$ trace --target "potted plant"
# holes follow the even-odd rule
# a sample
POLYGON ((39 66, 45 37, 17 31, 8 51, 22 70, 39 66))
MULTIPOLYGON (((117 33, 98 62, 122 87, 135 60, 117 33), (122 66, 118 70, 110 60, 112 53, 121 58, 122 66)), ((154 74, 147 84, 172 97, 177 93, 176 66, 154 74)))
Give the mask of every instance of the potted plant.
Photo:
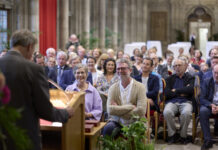
MULTIPOLYGON (((146 119, 144 118, 140 118, 136 116, 134 116, 134 118, 136 121, 128 126, 123 126, 121 130, 122 130, 122 135, 117 138, 114 138, 113 134, 110 136, 100 137, 99 140, 99 149, 102 150, 154 150, 154 144, 153 142, 149 143, 146 137, 147 130, 146 125, 146 119)), ((112 132, 115 133, 116 131, 116 130, 112 132)))

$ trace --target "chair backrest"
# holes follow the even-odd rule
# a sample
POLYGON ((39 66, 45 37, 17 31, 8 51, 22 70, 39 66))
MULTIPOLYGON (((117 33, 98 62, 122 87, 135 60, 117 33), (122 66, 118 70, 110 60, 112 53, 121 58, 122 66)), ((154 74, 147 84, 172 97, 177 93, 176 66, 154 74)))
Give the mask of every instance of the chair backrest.
POLYGON ((199 113, 199 109, 200 101, 199 99, 201 90, 200 85, 200 80, 198 76, 196 74, 195 78, 194 87, 194 97, 193 106, 193 110, 195 113, 199 113), (195 109, 194 107, 195 105, 195 109))
POLYGON ((166 87, 166 82, 164 78, 161 78, 163 86, 163 88, 162 86, 163 90, 162 88, 163 92, 158 94, 158 104, 160 108, 160 111, 164 110, 163 109, 163 107, 165 103, 165 97, 164 90, 166 87), (162 105, 161 103, 162 101, 162 105))
POLYGON ((196 74, 195 79, 194 86, 195 90, 194 93, 194 97, 197 99, 199 99, 199 96, 201 91, 200 84, 200 80, 198 76, 196 74))

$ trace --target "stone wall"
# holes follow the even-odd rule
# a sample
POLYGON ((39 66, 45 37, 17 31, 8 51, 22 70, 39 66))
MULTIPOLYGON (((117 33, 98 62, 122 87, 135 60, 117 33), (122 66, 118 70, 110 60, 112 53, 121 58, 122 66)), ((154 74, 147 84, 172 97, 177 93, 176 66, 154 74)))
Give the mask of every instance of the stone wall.
MULTIPOLYGON (((189 27, 188 17, 199 6, 205 9, 207 13, 211 16, 211 34, 218 33, 218 28, 214 28, 218 25, 218 17, 214 14, 218 14, 218 0, 71 0, 67 1, 57 0, 58 5, 57 24, 58 38, 57 39, 59 48, 63 48, 63 44, 72 33, 81 34, 87 32, 94 28, 94 36, 99 37, 98 47, 104 48, 106 43, 105 42, 106 28, 115 33, 112 37, 111 46, 116 49, 122 49, 126 43, 135 42, 141 42, 149 40, 161 40, 165 50, 168 44, 176 41, 176 34, 175 30, 179 30, 183 32, 185 36, 185 40, 188 40, 189 34, 188 25, 189 27), (59 32, 64 29, 65 32, 59 32)), ((39 0, 2 0, 0 3, 0 7, 6 7, 11 10, 11 21, 10 19, 11 27, 11 31, 22 28, 27 28, 33 31, 39 31, 39 26, 37 21, 39 16, 38 6, 37 4, 39 0)), ((87 33, 87 38, 90 36, 87 33)))

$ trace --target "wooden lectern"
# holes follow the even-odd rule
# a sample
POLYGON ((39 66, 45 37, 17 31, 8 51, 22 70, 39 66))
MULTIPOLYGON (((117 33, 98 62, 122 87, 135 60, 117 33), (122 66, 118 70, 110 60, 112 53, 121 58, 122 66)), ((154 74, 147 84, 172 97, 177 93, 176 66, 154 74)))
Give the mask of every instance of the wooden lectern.
POLYGON ((67 123, 63 124, 55 125, 55 123, 50 122, 42 120, 40 121, 40 125, 42 136, 42 144, 43 150, 84 150, 85 142, 85 138, 84 134, 85 130, 84 125, 85 117, 84 112, 85 112, 84 108, 85 102, 85 93, 81 92, 65 93, 63 91, 59 90, 50 90, 50 100, 55 107, 62 107, 71 106, 74 108, 75 112, 73 116, 69 119, 67 123))

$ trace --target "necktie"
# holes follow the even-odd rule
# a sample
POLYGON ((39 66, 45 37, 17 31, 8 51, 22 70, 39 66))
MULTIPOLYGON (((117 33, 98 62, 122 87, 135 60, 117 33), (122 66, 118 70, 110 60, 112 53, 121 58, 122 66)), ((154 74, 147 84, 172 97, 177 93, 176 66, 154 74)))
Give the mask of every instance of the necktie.
POLYGON ((58 70, 57 83, 59 84, 61 78, 61 74, 62 68, 60 67, 59 66, 58 70))

